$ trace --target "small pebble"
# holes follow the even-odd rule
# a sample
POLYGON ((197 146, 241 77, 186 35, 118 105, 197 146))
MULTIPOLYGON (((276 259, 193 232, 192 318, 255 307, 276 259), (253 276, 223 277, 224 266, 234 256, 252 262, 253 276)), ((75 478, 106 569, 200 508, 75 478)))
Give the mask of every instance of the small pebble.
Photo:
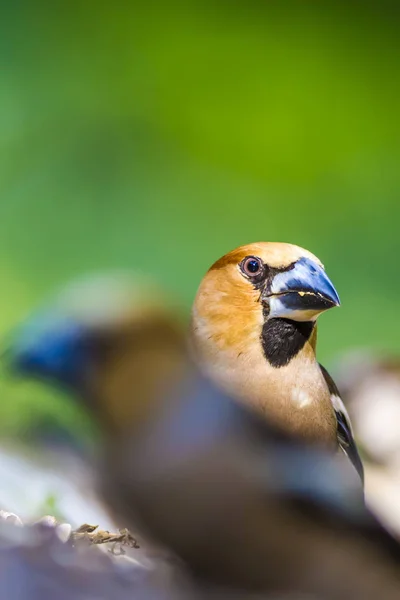
POLYGON ((57 523, 57 521, 55 517, 50 515, 45 515, 35 522, 35 524, 42 525, 49 527, 56 527, 57 523))
POLYGON ((23 522, 22 521, 15 513, 9 512, 2 510, 0 510, 0 519, 9 522, 14 525, 19 526, 23 526, 23 522))
POLYGON ((68 523, 62 523, 56 526, 56 534, 58 538, 59 538, 61 542, 66 543, 69 539, 71 535, 72 531, 72 526, 68 523))

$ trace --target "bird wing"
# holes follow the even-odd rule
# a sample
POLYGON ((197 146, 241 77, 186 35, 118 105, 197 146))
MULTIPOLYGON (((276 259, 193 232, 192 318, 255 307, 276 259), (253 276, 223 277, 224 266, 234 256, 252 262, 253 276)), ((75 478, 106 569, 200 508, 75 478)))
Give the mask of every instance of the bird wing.
POLYGON ((331 399, 337 421, 337 435, 339 446, 348 457, 357 471, 363 483, 364 483, 364 468, 357 448, 349 415, 339 393, 338 388, 326 369, 321 365, 319 365, 329 390, 331 397, 331 399))

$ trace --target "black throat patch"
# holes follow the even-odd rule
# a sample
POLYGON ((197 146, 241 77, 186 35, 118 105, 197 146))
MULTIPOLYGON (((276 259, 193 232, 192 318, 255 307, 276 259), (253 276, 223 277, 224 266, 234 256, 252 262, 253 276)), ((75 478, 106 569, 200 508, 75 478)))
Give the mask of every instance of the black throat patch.
POLYGON ((293 357, 295 357, 305 344, 310 337, 315 324, 314 322, 298 322, 282 318, 273 318, 265 321, 262 331, 261 338, 262 345, 265 357, 272 366, 278 368, 287 365, 293 357))

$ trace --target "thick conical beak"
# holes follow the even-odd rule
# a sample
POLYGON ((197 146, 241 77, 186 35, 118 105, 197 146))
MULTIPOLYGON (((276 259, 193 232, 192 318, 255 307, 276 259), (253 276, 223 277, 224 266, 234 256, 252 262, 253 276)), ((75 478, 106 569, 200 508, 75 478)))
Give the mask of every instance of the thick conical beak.
POLYGON ((265 290, 263 298, 269 305, 270 311, 269 318, 285 318, 298 321, 306 321, 315 320, 321 312, 340 305, 339 297, 332 283, 321 266, 307 258, 300 258, 291 269, 278 273, 273 279, 269 288, 265 290))

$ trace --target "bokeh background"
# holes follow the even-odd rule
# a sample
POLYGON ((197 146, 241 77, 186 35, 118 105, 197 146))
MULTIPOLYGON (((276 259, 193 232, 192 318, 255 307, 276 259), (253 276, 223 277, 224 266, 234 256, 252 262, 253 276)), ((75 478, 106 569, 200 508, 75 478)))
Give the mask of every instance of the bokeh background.
MULTIPOLYGON (((135 268, 153 276, 177 296, 187 312, 203 273, 214 260, 239 244, 262 240, 289 241, 307 247, 322 259, 341 296, 342 307, 320 318, 319 354, 328 365, 347 349, 369 346, 381 351, 400 350, 399 292, 400 140, 399 93, 400 84, 399 5, 387 0, 381 2, 221 0, 122 2, 51 2, 22 0, 2 5, 0 28, 0 332, 4 337, 38 303, 67 280, 85 272, 116 268, 135 268)), ((2 429, 9 434, 46 414, 78 430, 85 425, 73 407, 38 385, 15 383, 4 377, 1 381, 2 429)))

